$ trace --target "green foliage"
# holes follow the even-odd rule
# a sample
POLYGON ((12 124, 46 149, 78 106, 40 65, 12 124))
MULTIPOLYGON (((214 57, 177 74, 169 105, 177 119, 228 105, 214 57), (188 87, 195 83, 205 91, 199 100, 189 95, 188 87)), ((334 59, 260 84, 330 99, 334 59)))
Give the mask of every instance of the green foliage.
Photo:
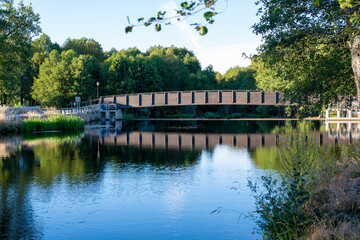
POLYGON ((210 112, 206 112, 204 115, 205 118, 213 119, 217 119, 222 117, 217 113, 210 112))
POLYGON ((94 57, 87 55, 77 55, 74 50, 65 51, 60 54, 57 50, 53 50, 41 65, 38 77, 34 81, 32 96, 37 101, 43 106, 66 106, 73 101, 75 96, 79 96, 86 100, 90 97, 95 97, 96 93, 96 81, 100 79, 100 68, 98 62, 94 57))
POLYGON ((253 214, 260 229, 265 239, 291 239, 298 238, 306 233, 307 228, 311 225, 310 214, 305 209, 305 205, 309 198, 309 190, 307 187, 308 180, 310 173, 314 168, 314 162, 321 157, 317 142, 313 134, 302 133, 298 130, 293 131, 283 137, 282 143, 280 146, 280 153, 278 161, 280 162, 283 173, 280 177, 280 181, 270 175, 261 177, 264 191, 256 184, 250 181, 248 185, 254 194, 256 209, 253 214))
POLYGON ((26 80, 21 78, 25 73, 27 69, 28 59, 30 56, 30 44, 33 36, 38 34, 41 30, 39 26, 39 15, 34 13, 31 6, 25 6, 21 0, 17 8, 14 5, 13 0, 0 1, 0 95, 1 99, 0 102, 5 103, 10 101, 14 102, 19 100, 21 92, 20 88, 24 88, 21 82, 26 80))
POLYGON ((83 38, 79 39, 74 39, 68 38, 65 42, 62 48, 65 51, 69 50, 73 50, 79 55, 89 55, 95 57, 99 62, 103 62, 104 60, 104 55, 103 50, 100 44, 96 41, 92 39, 83 38))
MULTIPOLYGON (((348 49, 352 40, 359 32, 359 28, 349 23, 349 12, 341 9, 339 3, 344 5, 346 1, 325 1, 303 0, 290 1, 284 0, 260 0, 256 3, 260 5, 258 12, 261 21, 253 25, 254 32, 263 36, 264 43, 259 49, 260 56, 257 60, 259 67, 257 78, 258 88, 284 91, 291 101, 303 104, 314 102, 315 107, 319 109, 323 105, 337 99, 341 96, 354 95, 355 93, 353 73, 351 71, 351 54, 348 49)), ((354 80, 359 82, 359 78, 354 80)))
POLYGON ((321 109, 321 107, 339 99, 344 96, 352 95, 356 94, 353 74, 351 68, 351 58, 349 50, 333 47, 330 43, 325 45, 323 40, 319 40, 317 46, 312 39, 304 38, 295 44, 285 47, 278 47, 270 52, 267 52, 259 56, 255 60, 257 67, 257 71, 255 77, 258 88, 265 90, 279 91, 284 93, 289 100, 303 105, 310 103, 317 109, 321 109))
POLYGON ((220 83, 220 88, 223 89, 247 90, 255 90, 256 88, 255 80, 254 76, 256 72, 256 71, 253 66, 248 66, 250 67, 235 67, 231 68, 227 71, 223 77, 221 82, 220 83))
POLYGON ((49 116, 51 117, 44 118, 26 119, 22 122, 21 127, 21 131, 25 133, 28 132, 43 131, 64 130, 82 129, 84 127, 85 123, 82 119, 76 116, 49 116))
POLYGON ((60 47, 57 43, 53 43, 48 35, 44 34, 42 34, 39 38, 35 39, 31 44, 32 51, 38 53, 42 53, 44 52, 49 53, 53 50, 57 50, 60 51, 60 47))
POLYGON ((103 71, 104 77, 106 80, 106 91, 110 94, 132 93, 137 92, 143 92, 160 91, 161 89, 160 82, 156 66, 143 55, 139 54, 134 57, 134 56, 124 54, 124 52, 118 52, 120 53, 115 53, 108 59, 104 62, 103 71))
MULTIPOLYGON (((156 16, 148 18, 144 23, 144 16, 137 19, 138 24, 132 24, 128 16, 127 19, 129 25, 125 27, 125 33, 132 32, 134 27, 144 25, 146 28, 154 23, 155 25, 155 31, 161 31, 161 24, 170 25, 174 24, 174 22, 180 22, 189 16, 198 14, 203 12, 203 23, 197 22, 189 24, 196 27, 195 28, 199 33, 201 35, 206 35, 208 31, 207 26, 213 24, 215 21, 214 17, 223 12, 219 12, 215 10, 216 3, 220 0, 198 0, 189 2, 185 1, 180 3, 179 9, 175 9, 175 13, 171 16, 166 15, 166 11, 159 11, 156 16)), ((226 3, 229 0, 225 0, 226 3)))

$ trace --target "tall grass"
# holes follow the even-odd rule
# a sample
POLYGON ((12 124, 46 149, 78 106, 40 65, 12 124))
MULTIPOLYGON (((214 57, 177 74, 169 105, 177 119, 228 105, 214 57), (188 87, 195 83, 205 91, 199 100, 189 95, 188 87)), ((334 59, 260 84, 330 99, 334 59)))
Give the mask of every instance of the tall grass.
POLYGON ((258 225, 261 229, 264 239, 297 239, 305 234, 308 227, 311 225, 309 213, 305 209, 305 205, 309 197, 309 190, 307 187, 307 182, 310 173, 314 167, 314 161, 320 157, 320 152, 313 134, 301 133, 298 129, 289 133, 283 137, 283 141, 280 147, 280 153, 277 157, 282 169, 282 173, 280 179, 275 178, 271 175, 262 177, 264 192, 257 185, 250 181, 249 186, 254 193, 256 209, 253 214, 258 225))
POLYGON ((320 147, 313 133, 298 130, 286 133, 279 148, 277 159, 281 166, 280 177, 269 175, 261 177, 262 188, 250 180, 248 185, 254 194, 255 202, 255 210, 251 215, 259 227, 264 239, 342 239, 347 240, 360 239, 360 153, 359 142, 347 148, 338 148, 330 152, 320 147))
POLYGON ((80 118, 76 116, 63 116, 59 115, 61 116, 51 116, 46 118, 42 118, 26 119, 22 122, 21 127, 21 131, 27 133, 25 132, 45 131, 64 130, 68 130, 79 129, 84 128, 85 122, 80 118))

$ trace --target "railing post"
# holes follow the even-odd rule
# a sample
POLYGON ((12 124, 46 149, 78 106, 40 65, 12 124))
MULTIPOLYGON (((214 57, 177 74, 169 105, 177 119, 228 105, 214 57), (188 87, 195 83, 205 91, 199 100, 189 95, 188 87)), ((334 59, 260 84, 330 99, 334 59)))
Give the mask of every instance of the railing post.
POLYGON ((325 119, 329 119, 330 117, 330 111, 328 108, 325 113, 325 119))

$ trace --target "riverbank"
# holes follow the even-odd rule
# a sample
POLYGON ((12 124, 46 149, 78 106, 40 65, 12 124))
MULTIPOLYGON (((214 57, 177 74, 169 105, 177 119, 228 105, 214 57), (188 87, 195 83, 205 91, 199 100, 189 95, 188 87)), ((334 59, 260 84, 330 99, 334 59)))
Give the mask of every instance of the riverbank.
POLYGON ((28 107, 7 107, 2 106, 0 109, 0 138, 4 137, 18 134, 21 132, 38 131, 59 130, 63 130, 77 128, 82 126, 83 127, 85 123, 89 122, 89 117, 85 114, 78 114, 70 115, 67 117, 62 116, 59 111, 54 108, 28 107))
POLYGON ((360 239, 360 153, 358 141, 346 146, 339 146, 332 150, 320 147, 314 134, 299 131, 299 129, 286 135, 290 141, 283 141, 279 146, 280 152, 276 159, 281 165, 280 178, 271 174, 261 177, 262 184, 255 183, 250 181, 249 186, 254 193, 256 208, 252 216, 259 227, 261 233, 265 239, 343 239, 351 240, 360 239), (263 186, 265 190, 260 190, 259 185, 263 186))

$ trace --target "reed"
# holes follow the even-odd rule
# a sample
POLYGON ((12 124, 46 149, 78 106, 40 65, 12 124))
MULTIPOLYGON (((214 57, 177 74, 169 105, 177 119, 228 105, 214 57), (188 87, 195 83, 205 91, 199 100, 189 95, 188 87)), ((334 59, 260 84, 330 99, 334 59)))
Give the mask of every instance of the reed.
POLYGON ((40 118, 26 119, 22 122, 21 127, 21 131, 26 133, 27 132, 45 131, 64 130, 68 130, 79 129, 84 128, 85 123, 84 120, 79 117, 75 116, 49 116, 51 117, 44 118, 40 118))

